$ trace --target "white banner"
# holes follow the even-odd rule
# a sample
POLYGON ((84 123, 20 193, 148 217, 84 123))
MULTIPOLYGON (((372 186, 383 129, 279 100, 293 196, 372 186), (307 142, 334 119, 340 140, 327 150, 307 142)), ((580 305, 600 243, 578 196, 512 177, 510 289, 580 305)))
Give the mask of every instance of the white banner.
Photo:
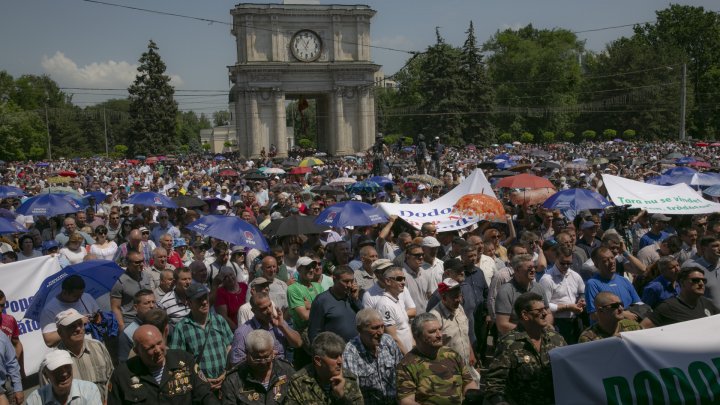
POLYGON ((629 205, 633 208, 641 208, 646 210, 650 213, 675 214, 704 214, 720 212, 720 204, 704 199, 701 195, 686 184, 682 183, 670 186, 662 186, 649 184, 628 179, 621 177, 603 174, 603 181, 610 197, 615 205, 629 205))
POLYGON ((714 316, 652 329, 622 333, 620 337, 615 337, 554 349, 550 352, 556 405, 600 404, 626 405, 643 404, 720 404, 720 346, 717 341, 720 328, 720 315, 714 316))
POLYGON ((20 338, 24 351, 24 367, 26 375, 30 375, 36 373, 42 360, 50 349, 45 345, 38 322, 27 319, 23 319, 27 308, 43 282, 46 278, 58 272, 61 268, 56 257, 43 256, 41 257, 8 264, 0 265, 0 288, 5 294, 7 302, 4 312, 16 318, 21 333, 20 338))
POLYGON ((481 169, 475 169, 463 182, 441 197, 427 204, 403 204, 381 203, 377 206, 387 215, 397 215, 418 230, 424 222, 431 222, 435 224, 438 232, 449 231, 461 229, 478 222, 480 220, 466 218, 453 214, 453 205, 463 196, 469 194, 484 194, 496 198, 492 188, 481 169))

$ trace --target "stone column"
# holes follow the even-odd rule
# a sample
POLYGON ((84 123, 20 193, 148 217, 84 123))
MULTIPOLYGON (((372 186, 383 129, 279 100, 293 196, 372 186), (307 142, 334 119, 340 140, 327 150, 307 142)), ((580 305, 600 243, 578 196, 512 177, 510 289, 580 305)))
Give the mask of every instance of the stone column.
POLYGON ((288 148, 286 124, 285 95, 281 88, 273 89, 275 106, 275 123, 274 127, 275 131, 272 138, 277 150, 277 157, 286 157, 288 148))
POLYGON ((335 148, 332 155, 338 156, 348 154, 347 139, 344 122, 344 101, 343 99, 344 87, 337 87, 334 92, 335 116, 335 131, 334 138, 336 139, 335 148))
POLYGON ((367 125, 367 108, 366 99, 367 89, 361 86, 357 88, 357 101, 358 111, 357 115, 358 125, 358 130, 355 152, 366 151, 370 147, 366 145, 368 128, 367 125))
POLYGON ((252 89, 249 91, 250 103, 250 130, 248 135, 250 147, 247 158, 252 158, 259 157, 261 148, 260 135, 260 121, 257 89, 252 89))

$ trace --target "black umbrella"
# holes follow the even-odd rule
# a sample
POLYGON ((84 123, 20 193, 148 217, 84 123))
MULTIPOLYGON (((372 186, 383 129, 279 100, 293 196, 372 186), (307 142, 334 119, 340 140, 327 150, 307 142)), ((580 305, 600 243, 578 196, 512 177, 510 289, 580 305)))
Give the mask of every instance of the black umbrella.
POLYGON ((291 235, 310 234, 317 234, 321 233, 325 230, 329 229, 328 227, 320 226, 314 223, 316 216, 311 216, 291 215, 289 217, 277 220, 273 220, 264 230, 263 232, 270 237, 278 237, 291 235))
POLYGON ((329 185, 322 185, 320 186, 316 186, 312 188, 311 187, 311 191, 317 194, 345 194, 344 190, 341 188, 333 187, 329 185))
POLYGON ((275 186, 270 190, 274 192, 275 193, 279 193, 283 192, 288 193, 294 193, 303 191, 303 189, 299 184, 295 183, 288 183, 286 184, 279 184, 275 186))
POLYGON ((206 202, 199 198, 192 196, 184 195, 180 195, 171 199, 180 207, 189 208, 200 208, 204 206, 206 202))
POLYGON ((291 167, 297 166, 299 163, 300 162, 294 159, 284 159, 281 164, 282 166, 291 167))
POLYGON ((267 180, 268 178, 269 177, 261 173, 249 173, 251 174, 244 175, 243 178, 247 180, 252 180, 256 181, 263 180, 267 180))
POLYGON ((553 169, 559 169, 563 166, 558 162, 552 161, 544 161, 536 165, 538 167, 553 169))
POLYGON ((490 177, 506 177, 513 176, 517 175, 517 173, 510 171, 505 170, 503 171, 497 172, 490 175, 490 177))
POLYGON ((494 161, 484 161, 477 164, 478 169, 479 168, 486 169, 494 169, 498 166, 497 165, 494 161))

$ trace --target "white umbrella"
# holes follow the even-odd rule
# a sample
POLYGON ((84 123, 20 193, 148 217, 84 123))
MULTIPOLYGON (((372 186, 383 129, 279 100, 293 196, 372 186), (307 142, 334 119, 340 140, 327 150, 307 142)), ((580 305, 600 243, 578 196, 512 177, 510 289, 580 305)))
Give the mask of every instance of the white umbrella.
POLYGON ((280 168, 276 168, 272 167, 274 168, 269 168, 264 171, 265 174, 285 174, 286 172, 286 171, 280 168))
POLYGON ((339 177, 341 178, 332 179, 334 180, 330 181, 329 185, 334 186, 344 186, 342 187, 356 183, 356 180, 352 178, 346 177, 339 177))

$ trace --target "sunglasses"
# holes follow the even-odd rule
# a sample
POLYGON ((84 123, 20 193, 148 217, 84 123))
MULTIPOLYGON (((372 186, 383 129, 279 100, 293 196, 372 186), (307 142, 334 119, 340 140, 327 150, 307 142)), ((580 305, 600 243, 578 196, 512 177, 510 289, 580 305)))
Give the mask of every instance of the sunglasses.
POLYGON ((105 230, 99 230, 95 232, 97 233, 95 234, 102 235, 106 235, 108 232, 105 230))
POLYGON ((142 232, 142 235, 148 235, 151 233, 149 232, 142 232))
POLYGON ((143 264, 144 262, 144 260, 139 260, 137 261, 130 261, 130 263, 137 265, 143 264))
POLYGON ((689 280, 694 284, 699 284, 701 283, 706 284, 707 281, 706 278, 690 278, 689 280))
POLYGON ((419 258, 423 257, 424 254, 422 253, 410 253, 409 256, 412 257, 419 258))
POLYGON ((387 279, 393 280, 397 282, 403 282, 407 279, 406 278, 405 276, 396 276, 394 277, 388 277, 387 279))
POLYGON ((619 309, 623 309, 623 304, 619 302, 614 303, 610 304, 600 307, 599 309, 603 311, 611 311, 609 310, 615 311, 619 309))
POLYGON ((564 266, 568 266, 572 265, 572 262, 564 262, 558 261, 557 264, 560 265, 564 266))

